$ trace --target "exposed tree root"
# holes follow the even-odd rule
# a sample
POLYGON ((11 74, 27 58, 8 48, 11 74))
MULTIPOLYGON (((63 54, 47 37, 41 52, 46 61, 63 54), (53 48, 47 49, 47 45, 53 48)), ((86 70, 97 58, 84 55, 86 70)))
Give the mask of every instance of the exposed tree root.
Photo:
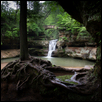
MULTIPOLYGON (((39 88, 39 90, 46 87, 47 88, 53 88, 58 87, 63 89, 64 90, 68 90, 66 91, 76 93, 82 95, 86 95, 93 94, 91 93, 97 89, 97 87, 92 87, 92 80, 90 83, 88 78, 87 80, 88 73, 87 70, 82 70, 82 69, 78 72, 77 73, 74 78, 75 80, 80 82, 82 84, 74 85, 76 84, 72 84, 58 80, 57 79, 53 72, 50 71, 58 70, 62 71, 61 70, 69 72, 71 72, 70 70, 66 69, 56 66, 52 66, 51 62, 49 61, 41 60, 41 59, 30 56, 30 60, 22 61, 20 59, 9 63, 1 70, 1 84, 5 83, 6 82, 8 86, 8 90, 12 90, 10 89, 9 88, 9 84, 11 83, 15 86, 13 87, 16 92, 18 92, 25 89, 26 91, 27 87, 29 90, 29 88, 33 90, 33 88, 39 88)), ((72 72, 74 72, 73 69, 72 72)))

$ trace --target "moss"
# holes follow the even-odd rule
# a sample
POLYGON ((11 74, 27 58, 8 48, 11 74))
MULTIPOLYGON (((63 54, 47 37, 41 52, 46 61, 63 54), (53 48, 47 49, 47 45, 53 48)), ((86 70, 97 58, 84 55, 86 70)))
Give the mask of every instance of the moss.
POLYGON ((71 75, 65 75, 61 76, 56 76, 57 78, 63 80, 61 81, 65 81, 65 79, 69 79, 73 76, 71 75))
POLYGON ((55 65, 52 65, 53 68, 55 65))
POLYGON ((64 75, 62 76, 56 76, 58 79, 64 82, 67 82, 73 84, 79 84, 77 83, 72 81, 68 81, 70 82, 64 80, 69 79, 74 75, 64 75))

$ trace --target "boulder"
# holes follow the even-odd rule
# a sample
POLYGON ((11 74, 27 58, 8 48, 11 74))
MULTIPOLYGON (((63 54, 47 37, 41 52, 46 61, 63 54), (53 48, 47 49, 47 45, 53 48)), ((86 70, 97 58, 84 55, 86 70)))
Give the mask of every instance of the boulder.
POLYGON ((83 59, 96 60, 96 49, 98 48, 90 47, 67 47, 65 48, 65 52, 69 57, 82 58, 83 59))
POLYGON ((93 48, 90 52, 88 59, 92 60, 96 60, 96 48, 93 48))
POLYGON ((64 50, 60 50, 56 49, 56 50, 52 52, 52 57, 67 57, 67 53, 66 55, 64 50))
POLYGON ((60 48, 60 51, 65 44, 65 41, 63 40, 59 41, 57 41, 57 44, 56 44, 59 50, 60 48))

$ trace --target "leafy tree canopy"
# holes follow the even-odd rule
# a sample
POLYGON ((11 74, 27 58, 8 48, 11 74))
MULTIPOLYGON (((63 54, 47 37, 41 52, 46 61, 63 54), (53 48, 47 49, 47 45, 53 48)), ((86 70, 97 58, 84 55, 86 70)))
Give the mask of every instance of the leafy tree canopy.
MULTIPOLYGON (((79 35, 88 34, 85 27, 77 21, 74 19, 72 19, 70 15, 66 12, 64 10, 56 1, 46 1, 43 3, 38 2, 40 1, 27 1, 27 33, 29 37, 29 33, 32 32, 36 34, 38 36, 42 31, 45 35, 45 39, 47 37, 52 37, 52 39, 54 39, 58 38, 58 29, 49 29, 45 30, 43 26, 46 25, 53 25, 60 28, 61 30, 65 26, 67 31, 71 31, 73 34, 77 31, 79 35)), ((1 4, 1 34, 2 36, 15 37, 19 37, 19 27, 20 15, 20 11, 19 6, 20 8, 20 2, 18 1, 13 1, 16 2, 16 10, 12 8, 9 7, 9 5, 8 1, 3 1, 1 4)))

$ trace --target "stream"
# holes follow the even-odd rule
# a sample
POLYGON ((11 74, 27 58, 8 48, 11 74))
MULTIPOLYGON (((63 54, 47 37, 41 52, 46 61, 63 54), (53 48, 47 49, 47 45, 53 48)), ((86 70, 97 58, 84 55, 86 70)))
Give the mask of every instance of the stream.
MULTIPOLYGON (((44 56, 36 56, 34 57, 40 58, 44 60, 48 60, 51 61, 52 65, 54 65, 66 67, 84 67, 86 65, 94 65, 95 63, 96 62, 86 60, 78 59, 71 58, 67 57, 69 58, 55 57, 51 57, 51 58, 44 56)), ((19 57, 14 57, 16 58, 1 59, 1 63, 7 63, 12 61, 15 60, 19 59, 19 57)))
MULTIPOLYGON (((94 65, 95 63, 96 62, 88 61, 89 60, 76 59, 68 57, 69 58, 56 57, 52 57, 40 56, 36 56, 34 57, 40 58, 44 60, 48 60, 53 64, 51 65, 55 65, 63 67, 68 67, 66 68, 71 67, 75 67, 73 68, 77 67, 76 68, 84 67, 86 65, 94 65)), ((5 63, 8 63, 15 60, 19 59, 19 57, 14 57, 16 58, 1 59, 2 68, 4 65, 5 67, 5 63)), ((69 75, 73 75, 75 73, 63 72, 55 72, 53 73, 57 76, 69 75)))

